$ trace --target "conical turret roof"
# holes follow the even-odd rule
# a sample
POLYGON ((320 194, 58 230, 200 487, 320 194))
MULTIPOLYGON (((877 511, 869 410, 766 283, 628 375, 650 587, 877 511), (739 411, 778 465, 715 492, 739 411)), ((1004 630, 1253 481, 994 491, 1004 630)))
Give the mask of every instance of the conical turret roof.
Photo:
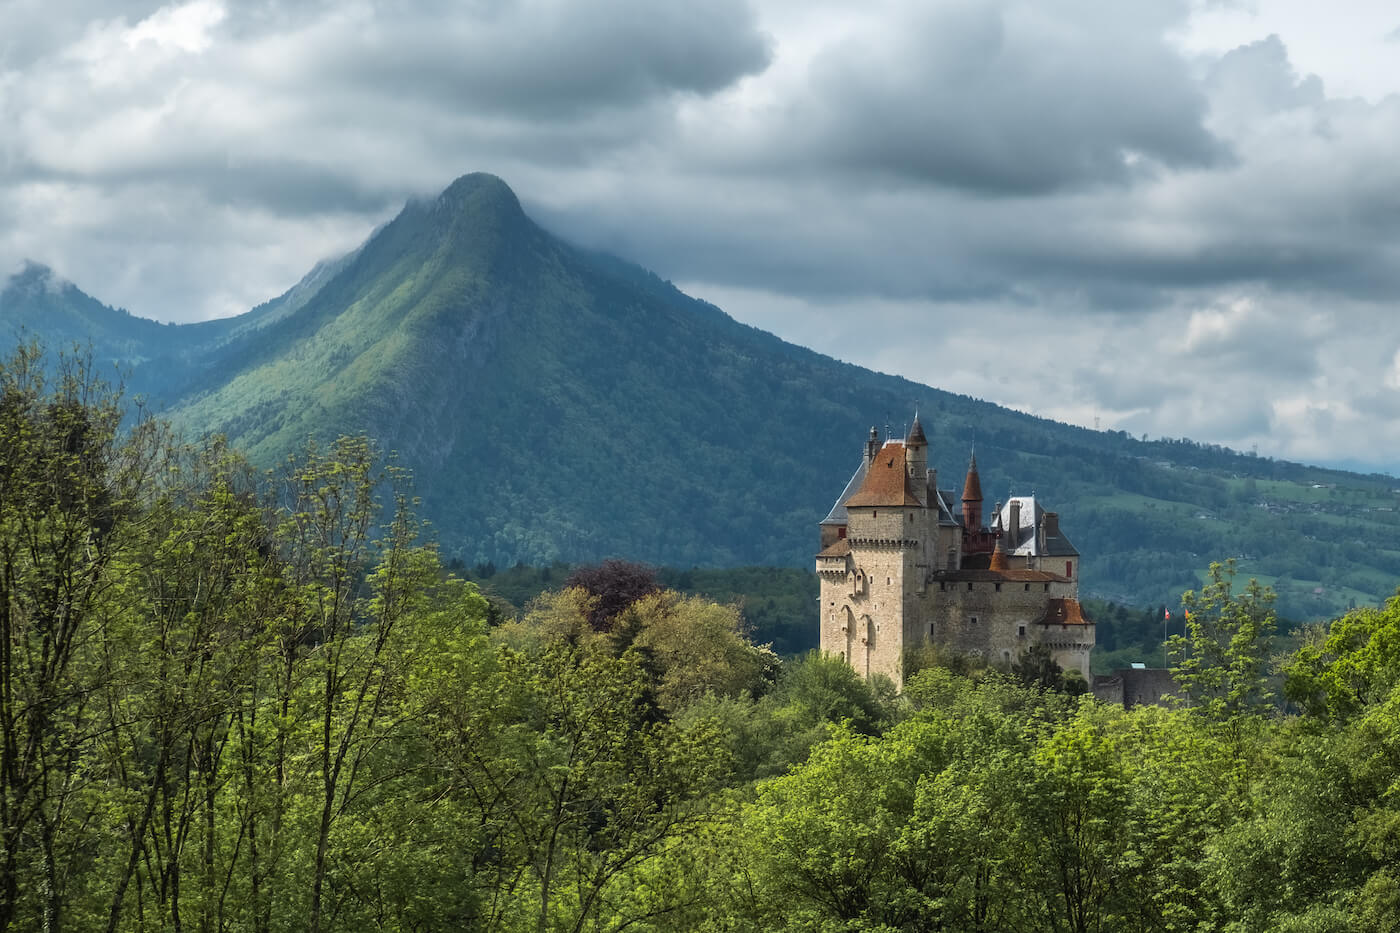
POLYGON ((917 412, 916 411, 906 442, 906 446, 911 446, 917 444, 927 446, 927 440, 917 412))
POLYGON ((989 569, 995 571, 1003 572, 1010 569, 1006 551, 1003 544, 1002 538, 998 537, 990 560, 989 569))
POLYGON ((974 453, 971 457, 962 495, 962 500, 966 502, 981 502, 983 497, 974 453))

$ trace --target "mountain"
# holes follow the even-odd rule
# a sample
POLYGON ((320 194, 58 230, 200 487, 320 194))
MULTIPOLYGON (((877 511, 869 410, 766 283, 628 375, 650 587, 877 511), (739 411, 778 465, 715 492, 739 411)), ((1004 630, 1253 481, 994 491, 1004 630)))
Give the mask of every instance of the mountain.
MULTIPOLYGON (((1033 491, 1061 514, 1062 527, 1084 555, 1084 591, 1140 605, 1172 601, 1213 560, 1241 556, 1244 570, 1280 587, 1285 611, 1302 618, 1385 597, 1400 578, 1394 480, 1278 462, 1184 441, 1149 442, 1060 424, 832 360, 735 321, 635 265, 574 247, 535 225, 500 178, 479 174, 462 177, 435 199, 411 202, 355 252, 315 270, 290 292, 236 319, 176 327, 131 323, 129 336, 105 308, 93 343, 122 350, 136 365, 131 384, 166 403, 166 414, 188 433, 223 432, 261 464, 272 465, 313 436, 368 432, 408 466, 446 552, 469 563, 598 559, 611 554, 677 566, 756 564, 808 565, 817 543, 816 525, 850 478, 871 424, 893 416, 897 435, 917 404, 944 487, 958 489, 974 437, 988 500, 1033 491)), ((0 298, 0 320, 9 321, 16 303, 0 298)))
POLYGON ((98 360, 132 367, 164 352, 183 338, 179 328, 161 324, 103 304, 40 263, 27 262, 0 287, 0 323, 3 327, 3 338, 15 343, 40 337, 50 348, 93 347, 98 360))

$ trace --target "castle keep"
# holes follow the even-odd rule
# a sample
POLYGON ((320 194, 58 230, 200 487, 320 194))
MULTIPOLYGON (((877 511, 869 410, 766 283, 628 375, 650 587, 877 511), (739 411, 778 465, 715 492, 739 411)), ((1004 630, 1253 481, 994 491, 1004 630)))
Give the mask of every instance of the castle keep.
POLYGON ((881 441, 872 427, 861 462, 828 516, 821 523, 821 549, 815 560, 820 583, 821 650, 846 659, 860 675, 884 674, 902 686, 905 650, 929 641, 1006 666, 1033 645, 1043 645, 1064 670, 1076 669, 1087 676, 1096 632, 1077 601, 1079 554, 1060 531, 1057 513, 1044 510, 1034 496, 1017 496, 994 506, 985 518, 975 454, 969 465, 959 501, 950 490, 938 490, 936 471, 928 466, 928 443, 917 415, 906 439, 881 441))

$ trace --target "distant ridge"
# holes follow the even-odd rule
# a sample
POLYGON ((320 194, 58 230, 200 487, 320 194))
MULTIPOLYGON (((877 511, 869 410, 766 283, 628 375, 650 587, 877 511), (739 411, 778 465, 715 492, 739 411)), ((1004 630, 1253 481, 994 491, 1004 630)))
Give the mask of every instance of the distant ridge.
POLYGON ((318 267, 285 295, 228 321, 167 327, 114 311, 69 286, 44 290, 41 272, 24 271, 0 291, 0 323, 7 334, 18 321, 55 346, 84 329, 100 355, 132 365, 132 386, 156 399, 187 434, 222 432, 262 465, 272 465, 313 436, 368 432, 414 471, 423 506, 449 556, 496 563, 592 560, 611 555, 681 566, 771 563, 806 566, 817 546, 816 526, 850 476, 871 423, 904 422, 918 398, 931 456, 948 486, 959 484, 974 434, 985 490, 1037 489, 1083 553, 1083 591, 1138 604, 1172 601, 1212 559, 1243 555, 1246 569, 1284 587, 1286 611, 1306 617, 1386 596, 1400 577, 1400 549, 1356 548, 1354 540, 1394 540, 1400 519, 1373 506, 1392 500, 1388 480, 1276 462, 1185 442, 1147 442, 1055 423, 833 360, 742 324, 631 263, 576 248, 535 225, 501 178, 472 173, 433 198, 411 201, 356 251, 318 267), (1313 484, 1349 489, 1332 500, 1312 490, 1313 484))

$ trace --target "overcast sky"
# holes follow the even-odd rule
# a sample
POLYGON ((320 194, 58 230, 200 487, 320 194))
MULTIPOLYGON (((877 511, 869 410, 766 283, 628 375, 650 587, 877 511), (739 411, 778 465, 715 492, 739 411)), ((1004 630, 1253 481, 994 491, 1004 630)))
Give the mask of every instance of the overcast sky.
POLYGON ((545 227, 638 261, 743 320, 835 357, 1062 420, 1155 436, 1186 436, 1293 459, 1400 470, 1400 7, 1376 2, 1105 0, 372 0, 206 0, 169 4, 136 0, 5 0, 0 5, 0 274, 28 258, 46 263, 99 299, 160 320, 189 321, 241 312, 289 287, 319 259, 353 248, 412 195, 434 193, 469 170, 500 174, 545 227))

